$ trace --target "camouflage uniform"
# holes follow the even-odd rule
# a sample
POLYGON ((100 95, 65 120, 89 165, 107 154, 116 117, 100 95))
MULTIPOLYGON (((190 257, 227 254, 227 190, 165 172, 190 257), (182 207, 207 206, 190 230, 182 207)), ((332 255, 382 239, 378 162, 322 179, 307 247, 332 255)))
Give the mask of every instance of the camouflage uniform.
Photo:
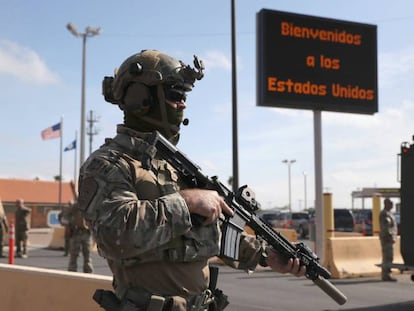
POLYGON ((83 260, 83 273, 93 273, 93 268, 91 255, 92 243, 91 233, 76 203, 71 207, 69 214, 70 241, 69 242, 69 258, 68 271, 77 272, 77 263, 80 252, 82 250, 83 260))
POLYGON ((19 204, 15 213, 15 233, 16 253, 16 257, 27 257, 28 232, 30 228, 30 221, 31 209, 23 205, 23 201, 21 201, 20 206, 19 204))
MULTIPOLYGON (((149 303, 147 298, 153 295, 172 297, 173 306, 169 310, 190 310, 195 301, 206 291, 209 283, 209 274, 208 259, 218 254, 220 233, 218 222, 205 226, 193 226, 186 203, 178 191, 185 187, 177 173, 166 161, 157 158, 154 148, 145 140, 150 134, 135 131, 119 124, 115 139, 107 139, 105 144, 91 155, 80 169, 79 206, 91 228, 101 256, 105 257, 114 276, 114 288, 119 300, 128 297, 141 307, 149 303)), ((263 255, 263 245, 250 236, 243 235, 240 244, 240 261, 231 263, 234 267, 253 270, 263 255)), ((205 306, 195 310, 208 310, 205 306)))
POLYGON ((393 260, 394 250, 394 244, 396 239, 397 233, 397 228, 394 216, 390 210, 392 207, 392 202, 387 198, 384 202, 385 207, 380 213, 379 220, 380 218, 380 233, 379 237, 381 242, 382 252, 382 280, 395 280, 391 276, 391 269, 387 266, 392 264, 393 260), (391 204, 391 207, 387 208, 387 204, 391 204))
POLYGON ((71 202, 68 207, 63 207, 61 212, 58 215, 58 219, 60 223, 64 228, 64 256, 68 256, 69 252, 70 245, 71 231, 69 224, 70 211, 72 207, 71 202))

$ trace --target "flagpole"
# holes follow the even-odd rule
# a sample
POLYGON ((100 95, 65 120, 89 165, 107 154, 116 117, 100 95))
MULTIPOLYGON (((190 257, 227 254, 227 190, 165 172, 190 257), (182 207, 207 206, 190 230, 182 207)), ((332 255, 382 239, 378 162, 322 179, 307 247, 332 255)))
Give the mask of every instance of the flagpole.
POLYGON ((77 184, 77 131, 75 131, 75 142, 74 159, 74 183, 76 187, 77 184))
POLYGON ((62 157, 63 139, 63 117, 61 117, 61 125, 60 146, 60 152, 59 171, 59 209, 63 208, 62 207, 62 157))

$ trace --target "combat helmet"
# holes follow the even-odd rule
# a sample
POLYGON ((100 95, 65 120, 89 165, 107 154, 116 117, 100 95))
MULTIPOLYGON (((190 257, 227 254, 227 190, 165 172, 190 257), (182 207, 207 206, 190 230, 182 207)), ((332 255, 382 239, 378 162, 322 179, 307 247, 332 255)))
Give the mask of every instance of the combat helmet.
POLYGON ((203 78, 203 72, 204 68, 203 63, 194 55, 194 68, 159 51, 155 50, 142 50, 142 51, 127 58, 115 72, 114 77, 105 77, 103 81, 103 94, 106 101, 119 106, 124 112, 125 122, 140 130, 147 131, 158 130, 170 139, 178 135, 180 123, 183 121, 183 111, 173 111, 166 103, 166 99, 177 101, 185 100, 186 93, 192 90, 195 81, 203 78))

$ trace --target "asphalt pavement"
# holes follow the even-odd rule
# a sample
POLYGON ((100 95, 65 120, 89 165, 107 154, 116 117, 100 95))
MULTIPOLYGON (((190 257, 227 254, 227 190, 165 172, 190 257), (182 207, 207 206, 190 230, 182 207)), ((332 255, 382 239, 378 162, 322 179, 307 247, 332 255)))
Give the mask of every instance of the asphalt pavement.
MULTIPOLYGON (((297 278, 293 276, 274 273, 267 269, 260 269, 254 273, 248 274, 243 271, 235 270, 228 267, 220 267, 218 286, 230 298, 230 304, 225 311, 277 310, 288 311, 308 310, 313 311, 336 311, 340 310, 353 311, 414 311, 414 283, 410 278, 412 273, 394 274, 398 281, 394 283, 381 281, 378 277, 365 277, 349 279, 331 279, 332 284, 347 296, 348 300, 344 305, 340 306, 309 280, 305 278, 297 278)), ((68 257, 63 256, 63 250, 48 248, 51 237, 51 229, 31 230, 29 237, 30 241, 28 259, 15 258, 15 265, 28 266, 60 270, 67 270, 68 257)), ((111 273, 104 260, 94 250, 92 257, 95 273, 110 276, 111 273)), ((82 268, 82 254, 78 260, 79 272, 82 268)), ((1 258, 0 263, 8 263, 8 258, 1 258)), ((6 255, 9 247, 4 248, 6 255)))
MULTIPOLYGON (((14 264, 17 265, 27 266, 50 269, 61 270, 66 271, 68 267, 69 256, 64 256, 64 252, 63 249, 49 248, 53 233, 53 229, 46 228, 42 229, 31 229, 29 232, 29 237, 28 258, 14 258, 14 264)), ((95 249, 92 253, 92 261, 94 268, 94 273, 102 275, 112 275, 106 263, 105 259, 99 256, 95 249)), ((4 258, 0 258, 0 263, 9 263, 8 254, 9 250, 8 246, 5 246, 3 252, 6 257, 4 258)), ((82 263, 83 258, 81 253, 78 259, 78 272, 82 272, 82 263)))

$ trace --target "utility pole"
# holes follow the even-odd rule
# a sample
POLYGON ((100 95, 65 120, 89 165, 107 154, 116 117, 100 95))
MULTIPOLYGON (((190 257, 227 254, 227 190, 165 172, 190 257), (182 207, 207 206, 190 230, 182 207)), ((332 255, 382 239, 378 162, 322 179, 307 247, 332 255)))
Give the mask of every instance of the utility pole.
POLYGON ((89 125, 87 132, 87 134, 89 137, 89 156, 92 152, 93 138, 93 136, 98 134, 98 129, 94 126, 99 120, 99 118, 95 116, 94 115, 92 110, 90 110, 89 115, 89 119, 88 117, 87 121, 89 125))
POLYGON ((291 165, 297 161, 295 159, 289 160, 286 159, 281 162, 287 164, 288 168, 288 181, 289 199, 289 212, 291 218, 292 212, 291 195, 291 165))

